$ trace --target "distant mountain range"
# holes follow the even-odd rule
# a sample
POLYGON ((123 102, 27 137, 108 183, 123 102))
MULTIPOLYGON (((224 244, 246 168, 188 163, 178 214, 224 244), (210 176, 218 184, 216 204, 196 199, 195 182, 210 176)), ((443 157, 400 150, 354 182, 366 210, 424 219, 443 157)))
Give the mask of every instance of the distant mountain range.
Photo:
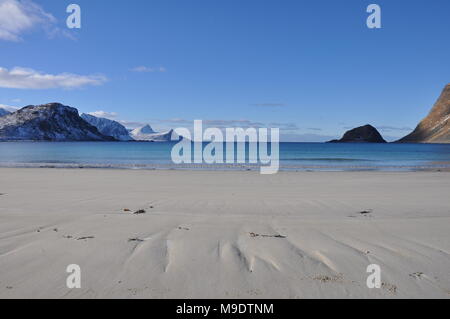
POLYGON ((135 140, 142 141, 163 142, 171 140, 172 131, 161 133, 156 133, 150 127, 151 133, 147 133, 149 125, 134 131, 143 133, 133 138, 133 132, 130 133, 123 125, 115 121, 86 114, 80 116, 77 109, 57 103, 50 103, 48 104, 35 106, 31 105, 13 112, 0 108, 0 141, 131 141, 135 140))
POLYGON ((139 141, 148 141, 157 142, 170 141, 173 133, 173 130, 167 131, 169 132, 158 133, 153 130, 150 125, 146 125, 146 126, 132 130, 130 134, 134 140, 139 141))
MULTIPOLYGON (((57 103, 34 106, 30 105, 18 110, 0 105, 0 141, 19 141, 23 140, 38 141, 139 141, 164 142, 172 140, 173 130, 161 133, 156 132, 148 125, 132 130, 128 130, 119 122, 86 114, 80 116, 77 109, 57 103)), ((429 114, 417 127, 412 133, 396 142, 401 143, 450 143, 450 83, 444 89, 441 95, 429 114)), ((334 143, 355 143, 359 142, 372 143, 387 143, 376 128, 370 125, 366 125, 351 130, 345 133, 342 139, 330 141, 334 143)))

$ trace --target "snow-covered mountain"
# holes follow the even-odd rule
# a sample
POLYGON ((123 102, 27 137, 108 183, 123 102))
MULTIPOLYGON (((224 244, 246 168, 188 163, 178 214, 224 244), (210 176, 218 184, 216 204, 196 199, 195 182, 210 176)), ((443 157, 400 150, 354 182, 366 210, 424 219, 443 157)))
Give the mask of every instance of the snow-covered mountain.
POLYGON ((0 107, 0 117, 10 114, 10 112, 0 107))
POLYGON ((142 127, 137 128, 131 131, 131 133, 133 136, 146 135, 150 134, 154 134, 156 133, 151 126, 147 124, 148 125, 146 125, 142 127))
POLYGON ((23 108, 13 113, 0 117, 0 140, 23 140, 46 141, 114 141, 114 138, 102 134, 94 127, 80 117, 77 109, 57 103, 52 103, 48 104, 36 106, 31 105, 23 108))
POLYGON ((131 141, 134 139, 130 135, 127 129, 121 124, 115 121, 109 119, 96 117, 92 115, 86 114, 82 114, 81 117, 90 124, 96 127, 101 134, 108 136, 110 136, 120 141, 131 141))
POLYGON ((130 134, 135 140, 140 141, 162 142, 166 142, 171 141, 173 130, 167 131, 169 132, 158 133, 153 130, 150 125, 145 125, 145 126, 132 130, 130 134))
POLYGON ((10 106, 0 104, 0 117, 3 116, 10 114, 16 111, 18 109, 10 106))

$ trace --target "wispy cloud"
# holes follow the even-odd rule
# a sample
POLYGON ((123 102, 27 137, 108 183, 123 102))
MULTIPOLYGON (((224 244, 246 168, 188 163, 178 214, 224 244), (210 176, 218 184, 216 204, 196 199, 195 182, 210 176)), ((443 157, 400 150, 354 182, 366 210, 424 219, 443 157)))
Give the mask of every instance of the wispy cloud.
POLYGON ((133 129, 145 126, 145 125, 150 124, 145 122, 132 121, 128 121, 115 119, 115 120, 124 126, 128 129, 133 129))
POLYGON ((18 42, 23 40, 23 34, 36 30, 43 30, 50 37, 54 37, 57 35, 61 35, 73 38, 73 36, 65 30, 60 29, 57 25, 57 20, 53 15, 47 12, 40 6, 30 0, 0 0, 0 40, 18 42))
MULTIPOLYGON (((247 128, 252 127, 258 128, 261 127, 265 127, 264 123, 243 119, 222 120, 220 119, 203 119, 202 122, 204 127, 214 127, 218 128, 237 127, 247 128)), ((158 122, 167 124, 172 125, 183 125, 188 127, 193 126, 194 120, 176 118, 170 119, 157 120, 158 122)))
POLYGON ((384 126, 378 126, 377 129, 383 131, 412 131, 413 129, 409 127, 402 127, 384 126))
POLYGON ((203 123, 207 126, 215 127, 219 128, 234 127, 241 127, 243 128, 252 127, 256 128, 263 127, 266 125, 264 123, 252 121, 250 120, 243 119, 239 120, 204 120, 203 123))
MULTIPOLYGON (((265 123, 251 120, 247 119, 231 119, 227 120, 219 119, 202 119, 203 129, 214 127, 223 130, 227 128, 233 128, 237 127, 246 129, 249 128, 279 128, 282 134, 297 134, 300 129, 295 123, 289 123, 275 122, 265 123)), ((171 119, 163 119, 153 120, 154 123, 158 123, 163 126, 172 128, 177 127, 184 127, 189 129, 193 128, 194 121, 190 119, 176 118, 171 119)))
POLYGON ((280 136, 280 140, 283 142, 300 142, 319 143, 326 142, 332 140, 336 138, 336 136, 326 135, 312 134, 308 133, 300 134, 291 133, 289 134, 285 134, 281 133, 280 136))
POLYGON ((257 103, 255 104, 250 104, 250 106, 263 107, 282 107, 287 105, 283 103, 257 103))
POLYGON ((88 113, 87 114, 97 117, 103 118, 112 119, 112 120, 117 118, 118 114, 114 112, 109 112, 103 111, 99 110, 101 111, 96 111, 88 113))
POLYGON ((47 74, 31 69, 19 67, 16 67, 10 70, 0 67, 0 87, 4 88, 25 89, 43 89, 62 88, 66 89, 79 88, 86 86, 91 86, 100 85, 106 82, 107 78, 102 75, 79 75, 70 73, 52 74, 47 74))
POLYGON ((162 73, 167 71, 165 67, 152 67, 142 66, 138 66, 133 68, 129 71, 140 73, 151 73, 158 72, 162 73))
POLYGON ((279 128, 280 130, 285 132, 290 131, 297 131, 300 129, 297 124, 293 123, 286 123, 277 122, 273 122, 268 124, 268 126, 272 128, 279 128))

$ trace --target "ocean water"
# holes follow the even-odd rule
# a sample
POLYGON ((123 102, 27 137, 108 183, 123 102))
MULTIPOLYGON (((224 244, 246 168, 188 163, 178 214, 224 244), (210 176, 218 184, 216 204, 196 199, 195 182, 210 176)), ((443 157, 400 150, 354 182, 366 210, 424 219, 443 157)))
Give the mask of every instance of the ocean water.
MULTIPOLYGON (((179 165, 174 164, 171 159, 171 151, 175 143, 151 143, 129 142, 125 143, 103 142, 78 142, 62 143, 40 142, 6 142, 0 144, 0 167, 51 167, 62 168, 66 167, 143 169, 200 169, 239 170, 258 169, 260 165, 248 164, 238 164, 234 165, 222 164, 209 165, 205 164, 179 165)), ((328 170, 332 171, 349 170, 395 170, 450 169, 450 145, 440 144, 333 144, 311 143, 280 143, 280 170, 328 170)), ((248 153, 246 160, 248 162, 248 153)))

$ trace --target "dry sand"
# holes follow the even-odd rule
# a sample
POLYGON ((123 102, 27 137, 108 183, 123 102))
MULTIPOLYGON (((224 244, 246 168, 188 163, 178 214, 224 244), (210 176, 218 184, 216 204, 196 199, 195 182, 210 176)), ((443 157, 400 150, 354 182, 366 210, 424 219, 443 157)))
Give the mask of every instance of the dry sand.
POLYGON ((402 173, 380 172, 284 172, 268 177, 251 172, 161 171, 34 169, 0 169, 0 298, 324 298, 450 298, 450 172, 412 172, 402 173), (69 290, 66 286, 66 267, 70 264, 80 264, 82 289, 69 290), (368 289, 366 267, 371 264, 381 265, 382 289, 368 289), (146 214, 132 214, 142 208, 146 214))

